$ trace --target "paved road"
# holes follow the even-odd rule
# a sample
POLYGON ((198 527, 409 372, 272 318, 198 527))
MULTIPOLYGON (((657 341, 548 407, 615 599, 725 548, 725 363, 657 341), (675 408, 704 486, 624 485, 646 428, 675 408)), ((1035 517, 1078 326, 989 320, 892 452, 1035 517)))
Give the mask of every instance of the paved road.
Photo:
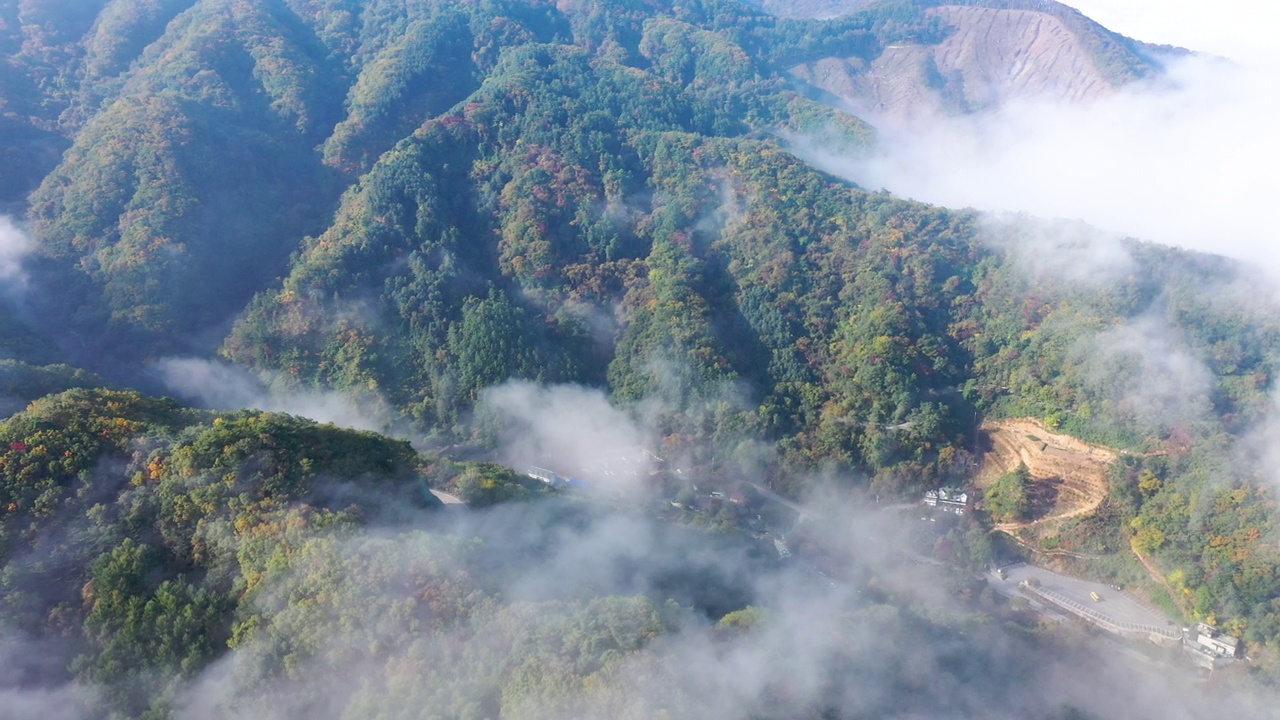
POLYGON ((1028 601, 1036 611, 1058 622, 1064 622, 1068 616, 1061 611, 1055 608, 1052 604, 1033 596, 1029 597, 1021 592, 1017 584, 1007 581, 1003 581, 993 572, 988 572, 987 577, 988 584, 996 591, 1009 598, 1021 598, 1028 601))
MULTIPOLYGON (((1140 604, 1123 593, 1104 584, 1086 581, 1061 575, 1029 565, 1018 565, 1007 568, 1005 584, 1015 587, 1021 582, 1037 578, 1043 589, 1056 593, 1078 604, 1096 611, 1115 621, 1130 623, 1177 631, 1177 627, 1168 623, 1168 618, 1140 604), (1102 600, 1096 602, 1090 597, 1090 592, 1096 592, 1102 600)), ((1002 583, 996 578, 992 583, 1002 583)))
POLYGON ((764 497, 775 502, 791 509, 803 516, 812 515, 806 508, 784 497, 779 495, 766 487, 753 482, 747 481, 747 484, 753 487, 764 497))
POLYGON ((432 489, 430 492, 437 498, 442 501, 446 505, 465 505, 465 502, 461 499, 451 494, 432 489))
MULTIPOLYGON (((774 492, 765 486, 749 481, 743 481, 758 491, 764 497, 793 510, 803 516, 814 516, 815 512, 797 503, 774 492)), ((879 512, 890 512, 918 508, 922 503, 904 503, 878 507, 879 512)))

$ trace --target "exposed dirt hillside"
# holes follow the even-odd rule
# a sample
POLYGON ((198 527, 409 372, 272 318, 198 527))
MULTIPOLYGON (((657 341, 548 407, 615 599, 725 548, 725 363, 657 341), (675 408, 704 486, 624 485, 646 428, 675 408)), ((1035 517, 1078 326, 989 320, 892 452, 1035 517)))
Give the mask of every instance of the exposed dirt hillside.
POLYGON ((898 118, 918 118, 941 112, 971 112, 995 107, 1014 99, 1041 96, 1072 102, 1088 100, 1109 93, 1121 78, 1098 66, 1096 48, 1102 28, 1077 22, 1070 24, 1054 14, 1045 11, 947 5, 927 11, 955 29, 937 45, 891 46, 870 63, 857 58, 832 57, 793 67, 792 73, 805 81, 852 102, 871 113, 898 118))
POLYGON ((996 529, 1009 530, 1090 513, 1099 506, 1107 494, 1106 469, 1116 456, 1115 452, 1107 448, 1088 444, 1069 436, 1052 432, 1031 418, 986 423, 983 427, 987 450, 984 454, 978 484, 984 486, 1023 463, 1028 466, 1033 482, 1034 519, 1027 523, 1003 523, 996 529))

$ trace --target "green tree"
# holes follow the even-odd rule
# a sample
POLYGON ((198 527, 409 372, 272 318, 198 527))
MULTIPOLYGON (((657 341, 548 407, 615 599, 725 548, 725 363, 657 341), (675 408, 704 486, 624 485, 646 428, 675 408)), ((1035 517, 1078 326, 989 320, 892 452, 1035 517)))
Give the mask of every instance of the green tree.
POLYGON ((1002 521, 1023 521, 1030 518, 1032 510, 1029 494, 1031 483, 1030 471, 1024 463, 1020 463, 1018 468, 1001 476, 987 488, 985 495, 985 506, 992 516, 1002 521))
POLYGON ((459 395, 473 402, 481 389, 501 383, 512 378, 533 378, 538 376, 535 352, 527 339, 526 313, 495 289, 491 289, 487 297, 469 299, 463 307, 461 322, 449 333, 449 347, 456 359, 456 369, 459 395))

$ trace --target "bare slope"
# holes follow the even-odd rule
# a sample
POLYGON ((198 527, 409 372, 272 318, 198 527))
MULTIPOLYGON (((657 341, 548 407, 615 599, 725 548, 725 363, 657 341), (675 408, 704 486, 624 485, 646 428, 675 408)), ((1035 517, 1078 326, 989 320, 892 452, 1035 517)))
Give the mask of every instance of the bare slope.
POLYGON ((1110 449, 1085 443, 1069 436, 1052 432, 1037 421, 1030 419, 1017 419, 987 423, 982 427, 988 442, 980 474, 979 485, 986 485, 1000 475, 1015 469, 1023 462, 1028 466, 1033 482, 1033 496, 1035 500, 1035 518, 1027 523, 1009 523, 1000 525, 997 529, 1008 530, 1086 514, 1096 509, 1107 494, 1106 468, 1117 456, 1110 449))
POLYGON ((1041 96, 1072 102, 1084 101, 1109 93, 1117 86, 1140 75, 1148 62, 1126 47, 1125 41, 1078 15, 1064 14, 1063 8, 1046 5, 1046 10, 945 5, 926 11, 953 29, 939 44, 890 46, 871 63, 855 58, 829 57, 793 67, 791 73, 872 113, 897 118, 917 118, 940 112, 970 112, 992 108, 1014 99, 1041 96))

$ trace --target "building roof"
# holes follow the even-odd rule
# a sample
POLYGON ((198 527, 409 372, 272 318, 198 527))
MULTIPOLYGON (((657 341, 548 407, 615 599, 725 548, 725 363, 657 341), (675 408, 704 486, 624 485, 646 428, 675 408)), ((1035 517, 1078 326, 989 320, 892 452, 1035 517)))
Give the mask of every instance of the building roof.
POLYGON ((953 504, 968 504, 968 493, 958 488, 941 488, 939 489, 926 491, 924 495, 926 501, 934 501, 953 504))

